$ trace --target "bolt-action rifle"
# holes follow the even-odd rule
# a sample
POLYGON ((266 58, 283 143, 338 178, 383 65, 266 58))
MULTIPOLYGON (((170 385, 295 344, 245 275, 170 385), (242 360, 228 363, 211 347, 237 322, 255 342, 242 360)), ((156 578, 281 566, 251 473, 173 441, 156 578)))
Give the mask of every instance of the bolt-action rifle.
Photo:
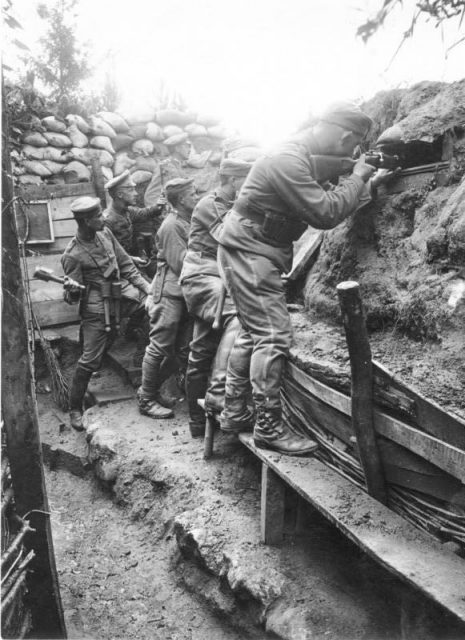
MULTIPOLYGON (((333 180, 344 174, 350 174, 357 160, 349 157, 343 157, 327 155, 312 155, 311 158, 314 168, 315 174, 314 176, 318 182, 324 182, 329 180, 333 180)), ((368 151, 365 155, 365 163, 371 165, 377 169, 382 168, 390 170, 394 170, 401 167, 401 162, 399 156, 386 154, 380 151, 368 151)))

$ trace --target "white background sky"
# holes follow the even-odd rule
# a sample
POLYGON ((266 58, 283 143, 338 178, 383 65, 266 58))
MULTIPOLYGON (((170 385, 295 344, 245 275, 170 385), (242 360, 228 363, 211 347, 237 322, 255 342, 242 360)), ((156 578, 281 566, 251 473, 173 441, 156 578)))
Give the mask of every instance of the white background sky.
MULTIPOLYGON (((465 42, 446 53, 446 49, 463 37, 465 24, 460 27, 457 19, 446 22, 442 31, 423 18, 412 39, 405 42, 391 66, 387 67, 409 24, 415 8, 415 0, 408 0, 388 18, 384 27, 365 45, 355 34, 357 27, 380 7, 383 0, 224 0, 79 0, 78 37, 89 42, 92 62, 96 65, 94 78, 87 86, 94 88, 102 85, 105 72, 112 68, 123 97, 120 112, 150 112, 161 79, 182 94, 191 108, 220 116, 227 126, 256 137, 265 144, 281 139, 294 129, 309 112, 315 112, 334 99, 368 99, 380 90, 406 86, 421 80, 455 81, 465 77, 465 42)), ((24 26, 24 31, 16 34, 34 50, 43 25, 36 17, 36 0, 13 0, 14 14, 24 26)))

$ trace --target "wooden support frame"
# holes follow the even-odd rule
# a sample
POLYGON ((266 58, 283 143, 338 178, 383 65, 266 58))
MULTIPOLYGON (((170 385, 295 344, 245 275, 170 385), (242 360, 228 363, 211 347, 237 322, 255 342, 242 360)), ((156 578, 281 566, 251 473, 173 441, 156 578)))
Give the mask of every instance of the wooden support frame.
POLYGON ((281 478, 263 461, 261 476, 261 508, 260 531, 261 540, 264 544, 271 545, 277 545, 281 544, 283 537, 284 520, 285 498, 285 485, 281 478))
POLYGON ((373 417, 373 378, 371 352, 366 328, 358 282, 348 281, 338 284, 337 290, 342 312, 350 359, 351 370, 352 400, 351 406, 352 424, 357 440, 361 463, 364 471, 368 493, 383 503, 387 504, 387 492, 381 460, 376 441, 373 417))

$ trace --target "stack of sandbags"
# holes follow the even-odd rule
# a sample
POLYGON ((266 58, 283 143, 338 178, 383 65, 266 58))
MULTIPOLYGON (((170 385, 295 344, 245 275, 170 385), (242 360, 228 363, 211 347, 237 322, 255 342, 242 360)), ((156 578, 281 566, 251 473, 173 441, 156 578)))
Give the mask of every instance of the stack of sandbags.
POLYGON ((161 161, 167 158, 184 143, 189 143, 190 147, 184 147, 186 172, 194 177, 201 173, 201 190, 210 188, 224 153, 222 145, 228 133, 218 119, 211 116, 173 109, 160 109, 154 114, 131 115, 126 117, 114 112, 102 111, 86 119, 77 114, 68 114, 64 119, 53 115, 42 118, 38 130, 24 132, 22 139, 22 149, 12 154, 15 175, 20 183, 64 183, 91 181, 91 167, 94 157, 99 161, 106 180, 129 168, 136 184, 148 183, 161 161))

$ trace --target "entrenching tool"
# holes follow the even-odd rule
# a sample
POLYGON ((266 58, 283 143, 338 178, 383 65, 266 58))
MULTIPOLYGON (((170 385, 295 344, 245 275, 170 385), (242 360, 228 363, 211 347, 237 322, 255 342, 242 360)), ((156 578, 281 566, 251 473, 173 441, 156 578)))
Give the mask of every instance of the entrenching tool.
POLYGON ((120 328, 120 303, 122 291, 122 286, 121 282, 117 281, 115 282, 111 282, 111 296, 113 300, 114 307, 115 323, 115 328, 118 332, 120 328))

